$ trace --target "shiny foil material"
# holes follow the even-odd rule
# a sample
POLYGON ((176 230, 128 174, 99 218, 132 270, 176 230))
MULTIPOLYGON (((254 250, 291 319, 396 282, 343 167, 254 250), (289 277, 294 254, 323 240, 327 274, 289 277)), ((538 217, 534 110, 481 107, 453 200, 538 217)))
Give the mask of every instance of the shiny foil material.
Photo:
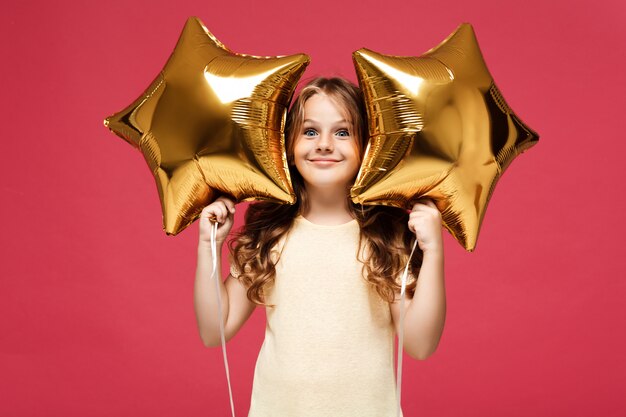
POLYGON ((162 71, 142 95, 125 109, 107 118, 104 124, 113 132, 141 151, 155 178, 162 206, 164 231, 169 235, 176 235, 199 217, 202 208, 222 194, 239 201, 257 199, 293 204, 295 200, 285 156, 284 129, 286 113, 297 83, 309 62, 309 57, 303 54, 278 57, 260 57, 234 53, 217 40, 196 17, 188 19, 176 46, 162 71))
POLYGON ((424 196, 433 200, 442 214, 443 224, 467 251, 473 251, 488 202, 499 178, 515 157, 536 143, 540 137, 519 119, 507 104, 486 67, 472 27, 468 24, 462 24, 441 44, 418 57, 404 57, 384 55, 367 49, 360 49, 352 54, 360 86, 363 90, 369 122, 369 141, 364 159, 351 193, 354 203, 390 205, 410 209, 416 199, 424 196))

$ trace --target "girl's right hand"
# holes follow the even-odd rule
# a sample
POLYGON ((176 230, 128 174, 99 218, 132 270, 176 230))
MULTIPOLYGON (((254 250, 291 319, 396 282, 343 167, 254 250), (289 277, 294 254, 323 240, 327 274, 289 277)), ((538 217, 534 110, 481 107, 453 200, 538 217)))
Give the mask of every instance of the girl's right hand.
POLYGON ((231 200, 225 197, 220 197, 203 209, 200 216, 199 235, 199 239, 200 243, 210 243, 211 239, 211 233, 212 223, 211 219, 215 220, 219 223, 217 231, 216 242, 218 245, 223 243, 226 239, 234 223, 235 203, 231 200))

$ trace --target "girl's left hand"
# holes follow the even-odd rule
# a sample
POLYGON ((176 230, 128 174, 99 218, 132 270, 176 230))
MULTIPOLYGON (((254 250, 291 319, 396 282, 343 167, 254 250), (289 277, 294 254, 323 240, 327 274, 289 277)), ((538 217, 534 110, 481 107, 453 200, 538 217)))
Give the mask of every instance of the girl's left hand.
POLYGON ((408 224, 409 229, 416 234, 416 238, 420 249, 424 252, 436 250, 441 250, 443 246, 442 227, 442 223, 441 214, 432 200, 423 198, 414 205, 410 214, 408 224))

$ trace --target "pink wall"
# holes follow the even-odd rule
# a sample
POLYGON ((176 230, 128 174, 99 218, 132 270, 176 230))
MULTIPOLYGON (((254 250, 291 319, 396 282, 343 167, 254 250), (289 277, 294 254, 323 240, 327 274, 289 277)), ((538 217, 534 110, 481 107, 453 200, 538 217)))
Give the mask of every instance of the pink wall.
MULTIPOLYGON (((232 51, 260 55, 282 55, 306 51, 313 60, 305 76, 341 74, 355 81, 350 52, 362 47, 396 55, 418 55, 437 44, 465 20, 473 24, 488 66, 506 99, 520 117, 541 135, 539 144, 515 160, 500 181, 489 206, 475 253, 467 253, 447 235, 446 256, 448 303, 447 325, 438 351, 426 361, 405 360, 403 404, 406 416, 626 416, 626 325, 624 265, 624 158, 626 143, 620 121, 624 121, 626 7, 622 1, 520 2, 451 0, 446 2, 362 1, 319 1, 316 5, 270 1, 257 2, 157 1, 110 1, 99 4, 88 2, 14 2, 0 14, 1 69, 2 213, 3 223, 0 280, 0 416, 226 416, 228 399, 220 350, 203 348, 196 330, 192 299, 198 225, 172 238, 161 232, 161 215, 155 184, 140 154, 102 127, 102 119, 126 105, 145 89, 165 63, 188 16, 197 15, 232 51)), ((260 310, 229 345, 234 393, 239 416, 247 412, 255 360, 263 335, 263 315, 260 310)))

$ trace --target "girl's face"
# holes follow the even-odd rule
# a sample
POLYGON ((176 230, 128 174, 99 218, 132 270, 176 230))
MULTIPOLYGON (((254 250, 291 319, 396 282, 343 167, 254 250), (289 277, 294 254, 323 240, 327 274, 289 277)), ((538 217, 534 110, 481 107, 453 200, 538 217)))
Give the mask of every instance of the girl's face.
POLYGON ((359 149, 357 143, 358 138, 353 135, 354 130, 350 121, 346 120, 346 112, 325 94, 315 94, 304 103, 304 120, 301 130, 295 137, 294 150, 294 162, 306 185, 323 188, 341 187, 346 189, 351 186, 358 172, 360 165, 359 149))

